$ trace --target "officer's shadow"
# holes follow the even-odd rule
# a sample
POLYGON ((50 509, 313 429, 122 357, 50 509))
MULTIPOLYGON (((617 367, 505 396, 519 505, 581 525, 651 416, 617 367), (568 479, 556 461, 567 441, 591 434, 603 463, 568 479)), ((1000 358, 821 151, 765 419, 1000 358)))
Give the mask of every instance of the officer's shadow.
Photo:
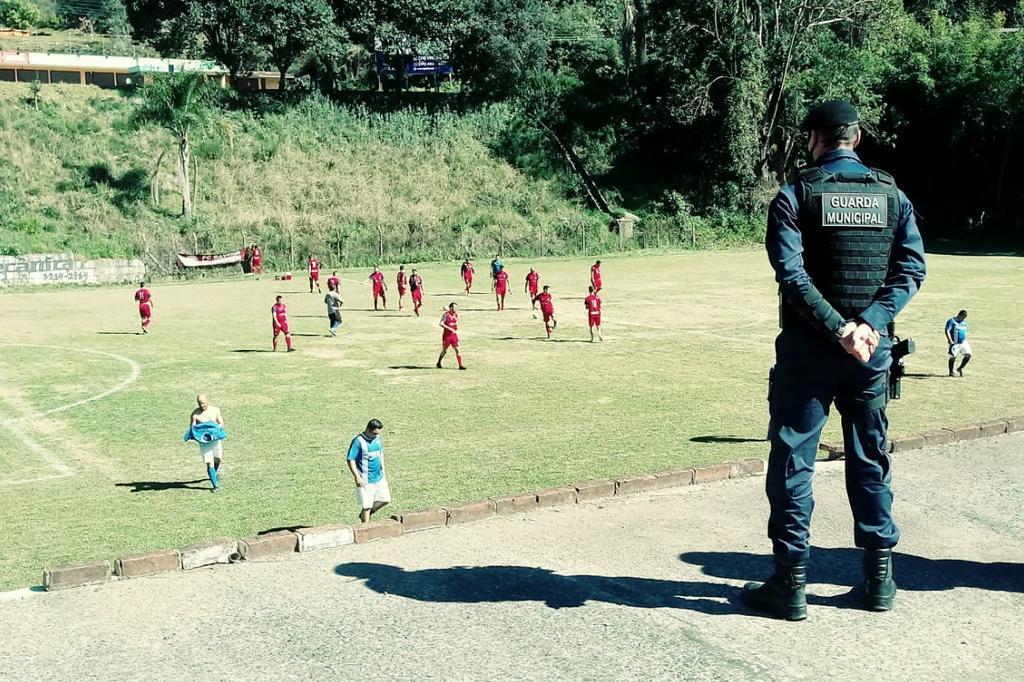
MULTIPOLYGON (((363 580, 367 588, 379 593, 436 603, 487 603, 536 601, 554 609, 583 607, 588 601, 642 608, 680 608, 712 615, 760 615, 741 606, 738 583, 652 579, 630 576, 561 574, 545 568, 522 566, 464 566, 410 570, 387 564, 355 562, 336 565, 335 574, 363 580)), ((895 558, 895 577, 901 590, 948 590, 962 586, 994 591, 1024 592, 1024 564, 986 563, 952 559, 936 560, 899 553, 895 558)), ((680 555, 681 561, 701 566, 703 574, 736 581, 764 579, 771 571, 771 557, 743 552, 691 552, 680 555)), ((813 548, 809 577, 813 583, 855 586, 861 581, 861 550, 813 548)), ((843 608, 859 608, 857 588, 831 598, 809 594, 808 603, 843 608)))

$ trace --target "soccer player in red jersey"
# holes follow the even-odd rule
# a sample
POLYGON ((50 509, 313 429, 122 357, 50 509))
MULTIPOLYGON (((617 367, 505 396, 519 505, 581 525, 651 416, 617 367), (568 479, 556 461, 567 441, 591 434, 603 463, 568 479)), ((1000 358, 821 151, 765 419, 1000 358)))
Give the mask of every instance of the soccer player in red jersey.
POLYGON ((525 291, 532 302, 532 307, 536 310, 536 300, 538 295, 539 285, 539 274, 532 266, 525 278, 525 291))
POLYGON ((148 334, 148 327, 151 321, 153 302, 151 293, 145 286, 145 282, 140 282, 139 289, 134 293, 134 298, 138 303, 138 308, 141 320, 142 334, 148 334))
POLYGON ((309 279, 310 293, 313 293, 314 283, 318 293, 322 293, 319 280, 320 260, 311 254, 308 259, 308 275, 309 279))
POLYGON ((278 336, 284 333, 286 344, 287 352, 291 352, 295 350, 293 344, 287 317, 287 310, 281 295, 277 295, 275 304, 271 307, 273 332, 273 350, 276 351, 278 346, 278 336))
POLYGON ((496 299, 497 310, 502 311, 504 308, 505 298, 508 292, 509 275, 503 268, 496 273, 494 280, 494 288, 496 299))
POLYGON ((384 275, 376 265, 373 271, 368 278, 372 283, 373 296, 374 302, 374 311, 378 310, 378 298, 382 301, 384 310, 386 307, 386 292, 387 288, 384 275))
POLYGON ((589 294, 584 301, 585 307, 588 312, 588 320, 591 339, 591 343, 595 341, 595 331, 599 340, 603 341, 603 337, 601 331, 601 315, 602 303, 595 290, 595 286, 589 286, 589 294))
POLYGON ((601 261, 597 260, 591 268, 591 285, 594 289, 594 293, 600 293, 602 286, 601 261))
POLYGON ((340 278, 335 270, 327 281, 329 291, 333 290, 340 293, 340 278))
POLYGON ((411 297, 414 305, 414 311, 417 316, 419 316, 422 303, 422 298, 424 291, 422 276, 418 275, 416 269, 413 269, 411 277, 409 279, 409 285, 411 293, 411 297))
POLYGON ((397 274, 396 282, 399 298, 399 310, 403 310, 403 298, 406 293, 408 284, 408 278, 405 272, 405 266, 400 264, 400 268, 397 274))
POLYGON ((459 341, 457 333, 458 327, 458 319, 457 304, 452 301, 442 316, 439 325, 443 330, 442 337, 442 349, 436 365, 437 368, 442 368, 442 362, 449 348, 454 349, 458 363, 458 370, 465 370, 460 351, 459 341))
POLYGON ((461 266, 461 274, 465 284, 465 293, 468 295, 472 286, 474 273, 473 263, 467 258, 461 266))
POLYGON ((540 304, 540 308, 545 326, 547 338, 551 338, 553 331, 557 325, 557 321, 554 315, 553 298, 549 291, 549 286, 545 285, 541 293, 536 298, 536 302, 540 304))
POLYGON ((251 272, 258 275, 262 273, 262 251, 258 244, 253 244, 251 248, 251 272))

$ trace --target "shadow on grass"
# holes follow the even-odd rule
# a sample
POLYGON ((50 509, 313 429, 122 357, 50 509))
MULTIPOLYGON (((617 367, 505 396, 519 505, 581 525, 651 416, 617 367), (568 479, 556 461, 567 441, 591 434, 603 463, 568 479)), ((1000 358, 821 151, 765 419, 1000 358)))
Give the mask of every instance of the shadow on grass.
POLYGON ((693 437, 689 441, 697 443, 758 443, 765 442, 769 439, 763 438, 751 438, 735 436, 726 436, 709 435, 693 437))
POLYGON ((97 334, 102 335, 144 335, 141 331, 137 332, 117 331, 98 331, 97 334))
POLYGON ((389 366, 388 369, 397 370, 435 370, 438 368, 434 365, 396 365, 394 366, 389 366))
POLYGON ((553 609, 582 607, 589 601, 644 608, 680 608, 718 615, 739 613, 738 590, 728 585, 642 578, 592 575, 560 575, 549 569, 521 566, 494 566, 435 568, 416 570, 406 570, 397 566, 364 562, 354 562, 335 566, 336 575, 363 579, 367 588, 382 594, 396 595, 425 602, 455 603, 539 602, 553 609))
POLYGON ((129 492, 156 492, 177 489, 187 489, 209 491, 209 486, 197 486, 192 484, 207 482, 207 479, 197 479, 190 481, 141 481, 121 483, 116 483, 115 487, 129 487, 134 488, 129 492))
MULTIPOLYGON (((959 559, 936 559, 895 552, 893 559, 893 573, 899 589, 918 591, 946 591, 961 587, 1000 592, 1024 593, 1024 564, 1004 562, 989 563, 959 559)), ((762 579, 771 573, 771 556, 744 552, 688 552, 680 555, 680 560, 686 563, 702 566, 702 573, 720 578, 740 580, 762 579)), ((856 585, 863 580, 862 567, 863 551, 855 548, 828 548, 812 547, 809 575, 814 583, 841 585, 856 585)), ((852 595, 844 594, 834 597, 808 596, 808 602, 843 607, 852 595)))
POLYGON ((271 349, 234 349, 230 352, 237 353, 271 353, 276 352, 271 349))
POLYGON ((277 527, 264 530, 258 531, 255 535, 259 536, 282 531, 294 532, 301 529, 307 528, 309 526, 299 525, 293 525, 291 526, 277 527))
POLYGON ((298 333, 292 332, 290 336, 297 337, 302 337, 321 338, 325 336, 325 334, 302 333, 298 333))
POLYGON ((906 378, 917 379, 915 380, 934 378, 949 378, 947 373, 905 373, 903 376, 906 378))

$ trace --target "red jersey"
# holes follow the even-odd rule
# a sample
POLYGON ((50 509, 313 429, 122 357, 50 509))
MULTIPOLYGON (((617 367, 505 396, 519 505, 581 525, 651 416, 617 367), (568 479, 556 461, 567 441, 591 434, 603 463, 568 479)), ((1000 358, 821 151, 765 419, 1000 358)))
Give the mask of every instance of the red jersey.
POLYGON ((600 315, 602 302, 600 298, 594 294, 586 296, 585 302, 585 306, 590 316, 600 315))
POLYGON ((139 288, 135 293, 134 298, 140 305, 144 305, 149 303, 151 299, 151 295, 148 289, 144 288, 139 288))
POLYGON ((420 275, 417 274, 412 276, 409 280, 409 285, 412 291, 417 291, 423 288, 423 281, 420 275))
POLYGON ((443 335, 447 336, 453 334, 458 328, 458 314, 447 311, 442 316, 442 322, 447 328, 443 329, 443 335))
POLYGON ((287 312, 286 305, 282 303, 280 304, 275 303, 271 309, 272 313, 278 324, 283 326, 287 324, 287 312))
POLYGON ((600 266, 596 265, 596 264, 591 267, 591 277, 593 282, 601 282, 601 273, 600 266))
POLYGON ((527 274, 526 277, 526 281, 531 291, 536 292, 538 288, 539 280, 539 273, 535 271, 527 274))
POLYGON ((474 270, 471 262, 466 261, 461 268, 462 275, 464 279, 472 279, 474 274, 474 270))
POLYGON ((252 263, 256 264, 260 264, 262 259, 262 253, 260 248, 257 246, 252 249, 251 257, 252 263))
POLYGON ((370 279, 373 283, 374 289, 379 288, 383 286, 384 280, 384 274, 380 272, 375 272, 370 275, 370 279))
POLYGON ((320 260, 311 257, 308 261, 308 267, 309 273, 311 277, 318 277, 319 273, 320 265, 320 260))
POLYGON ((408 277, 404 271, 398 271, 396 281, 399 288, 404 290, 408 282, 408 277))
POLYGON ((336 291, 340 289, 340 278, 336 276, 332 276, 327 280, 329 288, 333 287, 336 291))
POLYGON ((496 286, 497 289, 503 291, 506 289, 508 280, 508 275, 506 271, 503 270, 498 272, 495 278, 496 286))
POLYGON ((553 300, 552 295, 548 292, 543 292, 536 296, 536 301, 539 302, 542 312, 549 312, 553 311, 553 300))

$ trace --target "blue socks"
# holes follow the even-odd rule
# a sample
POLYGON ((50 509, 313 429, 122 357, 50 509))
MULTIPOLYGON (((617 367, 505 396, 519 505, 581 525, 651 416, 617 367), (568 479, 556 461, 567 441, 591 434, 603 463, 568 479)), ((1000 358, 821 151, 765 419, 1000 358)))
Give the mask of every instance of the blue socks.
POLYGON ((208 466, 207 470, 211 483, 214 488, 218 488, 219 484, 216 469, 212 466, 208 466))

